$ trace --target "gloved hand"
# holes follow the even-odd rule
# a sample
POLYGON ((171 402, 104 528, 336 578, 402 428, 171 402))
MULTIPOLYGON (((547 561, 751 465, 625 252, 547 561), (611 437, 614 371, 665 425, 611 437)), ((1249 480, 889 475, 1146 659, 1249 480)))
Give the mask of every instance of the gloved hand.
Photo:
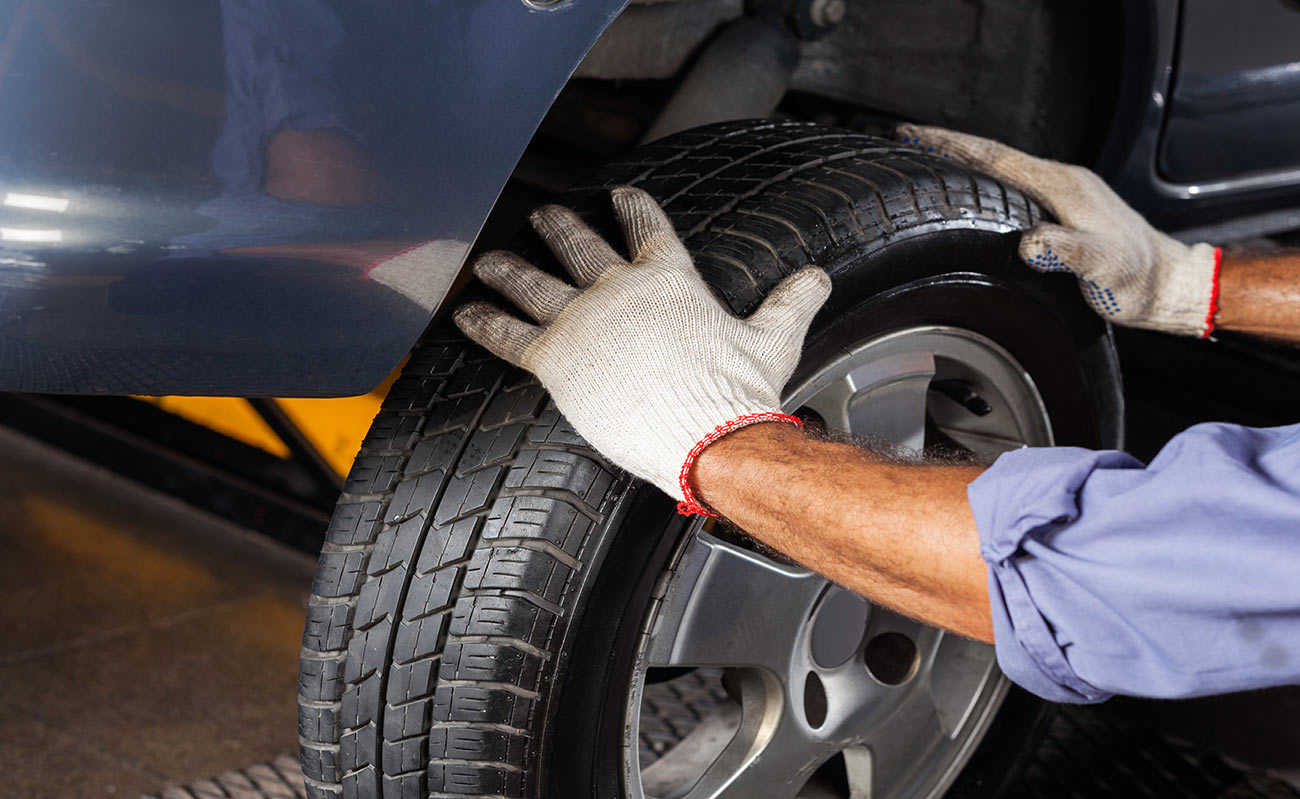
POLYGON ((501 358, 535 373, 577 432, 614 463, 680 500, 679 513, 707 513, 694 499, 687 479, 695 457, 713 440, 750 423, 772 420, 799 421, 779 413, 780 392, 797 364, 808 325, 829 294, 831 283, 824 271, 810 266, 787 277, 748 319, 737 318, 717 300, 700 277, 667 216, 651 196, 635 187, 614 188, 613 203, 632 257, 629 263, 567 208, 547 205, 532 214, 532 225, 576 281, 578 289, 539 270, 509 252, 491 252, 476 260, 474 273, 542 325, 528 324, 487 303, 469 303, 456 310, 454 320, 465 334, 501 358))
POLYGON ((1085 168, 1033 157, 997 142, 940 128, 903 124, 895 132, 902 141, 928 149, 986 173, 1025 192, 1057 218, 1061 224, 1044 223, 1023 234, 1019 256, 1038 272, 1069 271, 1077 277, 1085 298, 1095 311, 1118 324, 1206 338, 1212 330, 1217 309, 1220 250, 1208 244, 1184 245, 1154 229, 1105 184, 1101 178, 1085 168))

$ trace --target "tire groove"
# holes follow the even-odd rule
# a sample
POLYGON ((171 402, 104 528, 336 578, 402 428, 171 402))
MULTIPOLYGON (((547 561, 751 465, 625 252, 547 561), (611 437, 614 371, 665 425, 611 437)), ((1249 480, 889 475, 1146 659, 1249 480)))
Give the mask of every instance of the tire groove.
POLYGON ((832 173, 841 175, 866 185, 872 189, 883 221, 889 226, 889 233, 895 232, 897 228, 887 206, 885 196, 878 184, 865 176, 851 171, 838 169, 827 169, 832 173))
MULTIPOLYGON (((381 667, 378 688, 379 705, 373 722, 378 743, 385 727, 384 723, 389 669, 381 667)), ((485 400, 476 410, 472 423, 464 427, 465 434, 454 450, 453 462, 462 456, 473 437, 473 433, 490 403, 485 400)), ((392 618, 396 619, 404 606, 416 569, 409 568, 394 603, 392 618)), ((413 553, 419 552, 428 533, 432 527, 431 520, 426 519, 412 549, 413 553)), ((383 663, 391 663, 397 635, 391 633, 385 643, 387 649, 383 663)), ((377 780, 382 787, 384 774, 382 757, 376 756, 375 762, 368 766, 374 769, 377 780)), ((500 373, 494 380, 492 388, 484 393, 488 399, 504 381, 505 375, 500 373)), ((448 483, 444 480, 438 487, 432 504, 436 506, 445 492, 448 483)), ((467 392, 461 396, 468 396, 474 392, 467 392)))
MULTIPOLYGON (((838 197, 843 201, 858 232, 863 238, 867 235, 861 221, 856 203, 852 197, 835 187, 825 185, 806 178, 793 178, 792 182, 817 188, 828 192, 838 197)), ((810 202, 806 203, 811 207, 817 207, 821 213, 825 214, 819 207, 810 202)))

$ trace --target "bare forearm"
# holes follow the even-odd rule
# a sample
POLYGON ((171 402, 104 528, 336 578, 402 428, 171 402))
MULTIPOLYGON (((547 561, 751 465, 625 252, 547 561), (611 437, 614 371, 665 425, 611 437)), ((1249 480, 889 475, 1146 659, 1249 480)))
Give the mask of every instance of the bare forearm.
POLYGON ((1224 253, 1220 276, 1219 309, 1214 319, 1217 328, 1300 344, 1300 252, 1256 254, 1229 251, 1224 253))
POLYGON ((789 424, 760 424, 732 433, 703 451, 690 479, 699 497, 752 536, 845 587, 907 615, 991 643, 992 635, 985 566, 979 553, 979 538, 966 496, 966 487, 982 469, 964 465, 918 465, 894 463, 850 445, 815 440, 789 424))

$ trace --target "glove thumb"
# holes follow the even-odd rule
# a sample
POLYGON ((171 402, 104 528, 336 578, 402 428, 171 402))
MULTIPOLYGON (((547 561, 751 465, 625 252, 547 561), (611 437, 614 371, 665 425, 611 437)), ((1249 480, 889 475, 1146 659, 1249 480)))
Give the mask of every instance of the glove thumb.
POLYGON ((1041 224, 1024 234, 1019 249, 1019 255, 1030 267, 1040 272, 1067 272, 1075 275, 1085 300, 1099 314, 1113 318, 1122 311, 1121 305, 1105 276, 1114 277, 1113 265, 1123 260, 1123 253, 1117 249, 1109 237, 1094 233, 1082 232, 1052 224, 1041 224))
POLYGON ((1087 244, 1087 234, 1054 224, 1043 223, 1026 232, 1022 237, 1019 247, 1019 254, 1028 266, 1040 272, 1071 272, 1077 275, 1083 274, 1079 271, 1087 244))
POLYGON ((801 341, 816 313, 825 302, 831 291, 831 280, 823 268, 808 266, 788 276, 774 289, 748 320, 751 325, 762 330, 788 337, 796 337, 801 341))

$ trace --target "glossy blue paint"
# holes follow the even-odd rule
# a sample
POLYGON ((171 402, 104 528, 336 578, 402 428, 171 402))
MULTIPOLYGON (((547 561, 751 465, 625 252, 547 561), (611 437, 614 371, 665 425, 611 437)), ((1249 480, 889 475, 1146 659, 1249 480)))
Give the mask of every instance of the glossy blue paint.
POLYGON ((366 392, 393 368, 427 325, 524 147, 575 66, 627 0, 567 0, 550 4, 505 0, 391 0, 357 3, 340 0, 142 0, 129 6, 97 0, 8 0, 0 4, 0 389, 44 392, 333 396, 366 392), (434 243, 415 254, 374 263, 426 240, 434 243))

